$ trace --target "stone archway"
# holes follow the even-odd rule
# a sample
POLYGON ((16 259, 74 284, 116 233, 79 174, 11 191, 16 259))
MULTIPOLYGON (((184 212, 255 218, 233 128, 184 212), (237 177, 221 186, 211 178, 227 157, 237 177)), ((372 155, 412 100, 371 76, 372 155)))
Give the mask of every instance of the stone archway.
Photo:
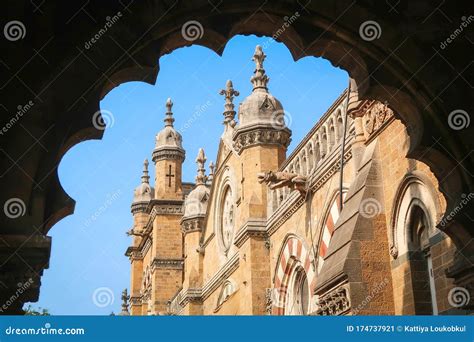
POLYGON ((408 1, 401 1, 394 6, 340 1, 336 3, 287 1, 227 1, 216 4, 203 0, 187 4, 152 2, 85 3, 75 7, 65 3, 35 5, 29 2, 9 4, 8 20, 21 20, 28 33, 23 40, 2 40, 2 65, 7 72, 2 86, 5 121, 11 125, 2 133, 2 203, 19 198, 22 215, 14 218, 2 216, 2 283, 1 298, 8 298, 10 290, 31 277, 34 284, 10 310, 18 313, 23 302, 37 299, 41 275, 49 260, 50 240, 44 236, 57 221, 73 212, 75 202, 62 190, 57 173, 59 162, 68 149, 86 139, 101 139, 104 127, 94 125, 93 116, 100 110, 99 102, 110 90, 124 82, 139 81, 154 83, 159 70, 158 59, 177 48, 199 43, 221 54, 227 41, 236 34, 252 34, 272 36, 287 45, 295 59, 307 56, 323 57, 347 71, 352 79, 351 114, 357 116, 359 101, 369 98, 386 102, 407 125, 410 136, 409 157, 420 160, 431 167, 447 200, 447 213, 456 212, 443 229, 457 244, 461 252, 451 276, 472 283, 473 234, 467 214, 474 211, 472 202, 461 206, 462 194, 473 192, 473 141, 470 136, 469 116, 472 106, 467 73, 471 62, 467 53, 470 45, 462 36, 446 50, 437 49, 450 35, 468 9, 457 3, 445 3, 436 7, 427 1, 419 3, 416 8, 408 1), (199 22, 197 39, 182 35, 183 25, 192 21, 199 22), (31 98, 34 105, 21 115, 21 126, 11 119, 11 113, 19 106, 25 107, 31 98), (463 128, 452 124, 453 113, 464 118, 463 128), (371 23, 374 36, 362 29, 371 23))

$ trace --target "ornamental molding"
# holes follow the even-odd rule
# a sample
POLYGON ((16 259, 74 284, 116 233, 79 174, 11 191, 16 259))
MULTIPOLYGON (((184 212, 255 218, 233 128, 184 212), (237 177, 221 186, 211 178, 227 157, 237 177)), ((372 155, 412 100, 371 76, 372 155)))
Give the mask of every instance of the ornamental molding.
POLYGON ((134 216, 137 213, 145 213, 149 204, 149 201, 142 201, 144 202, 140 202, 132 203, 131 208, 131 212, 134 216))
POLYGON ((251 237, 258 237, 267 238, 266 219, 261 219, 255 218, 253 219, 248 219, 237 232, 234 239, 234 244, 239 248, 251 237))
POLYGON ((184 265, 184 260, 182 259, 166 259, 154 258, 151 264, 151 270, 153 271, 157 269, 175 269, 182 270, 184 265))
POLYGON ((182 216, 184 213, 183 205, 184 201, 182 200, 151 200, 148 210, 155 213, 153 219, 158 215, 178 215, 182 216))
POLYGON ((157 161, 164 160, 178 160, 183 161, 185 158, 185 152, 183 149, 175 147, 176 148, 170 148, 162 147, 154 150, 152 154, 152 161, 156 163, 157 161))
MULTIPOLYGON (((305 202, 307 196, 303 196, 297 191, 292 191, 287 198, 272 214, 268 220, 267 232, 268 236, 273 235, 305 202)), ((310 176, 308 180, 309 185, 307 190, 314 193, 320 189, 334 174, 340 170, 340 160, 338 159, 339 153, 334 152, 332 158, 328 158, 327 162, 322 165, 318 168, 317 172, 310 176), (327 167, 324 169, 321 167, 327 167)), ((352 150, 348 149, 344 156, 344 165, 352 158, 352 150)), ((340 150, 338 149, 334 151, 340 152, 340 150)))
POLYGON ((200 215, 194 217, 183 219, 181 221, 181 230, 184 235, 194 232, 202 232, 203 228, 203 224, 205 216, 206 215, 200 215))
POLYGON ((319 297, 318 302, 318 308, 315 314, 317 315, 332 316, 345 314, 349 312, 351 308, 349 286, 346 282, 336 287, 329 291, 325 294, 319 297))
POLYGON ((280 129, 276 129, 270 126, 254 125, 256 126, 248 126, 243 130, 236 130, 233 136, 233 147, 239 155, 246 148, 257 145, 266 145, 270 144, 275 145, 281 145, 287 148, 291 141, 291 132, 288 128, 280 129))

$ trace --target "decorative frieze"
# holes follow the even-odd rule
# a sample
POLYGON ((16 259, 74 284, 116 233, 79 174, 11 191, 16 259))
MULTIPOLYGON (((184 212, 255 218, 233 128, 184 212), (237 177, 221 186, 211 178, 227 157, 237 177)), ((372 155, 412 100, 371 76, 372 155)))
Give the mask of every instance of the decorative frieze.
POLYGON ((394 117, 394 112, 387 106, 389 105, 379 102, 374 102, 372 106, 366 110, 363 118, 363 122, 366 139, 368 140, 378 132, 390 119, 394 117))
POLYGON ((324 295, 319 297, 318 304, 318 308, 315 315, 330 315, 332 316, 337 315, 341 315, 347 313, 351 308, 349 296, 349 288, 347 284, 343 284, 333 289, 324 295))
POLYGON ((277 129, 270 127, 256 127, 249 129, 247 127, 245 131, 241 131, 237 130, 234 135, 233 141, 234 139, 233 147, 239 154, 246 148, 252 146, 262 144, 268 144, 281 145, 287 148, 291 141, 291 132, 288 128, 281 129, 277 129))
POLYGON ((184 219, 181 222, 181 230, 184 235, 185 235, 192 232, 201 232, 203 226, 204 216, 196 216, 196 217, 184 219))
POLYGON ((164 259, 154 258, 151 264, 151 268, 153 272, 156 269, 179 269, 179 270, 183 269, 184 262, 183 259, 164 259))
POLYGON ((154 150, 152 154, 152 161, 156 163, 157 161, 164 160, 181 160, 181 161, 185 159, 185 151, 182 149, 176 148, 159 148, 154 150))

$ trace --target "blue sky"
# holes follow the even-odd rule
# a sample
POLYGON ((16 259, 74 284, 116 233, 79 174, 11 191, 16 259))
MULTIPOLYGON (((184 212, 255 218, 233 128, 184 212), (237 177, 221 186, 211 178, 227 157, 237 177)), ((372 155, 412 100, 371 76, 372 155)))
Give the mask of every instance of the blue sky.
POLYGON ((139 185, 144 158, 150 159, 150 180, 154 180, 154 170, 151 158, 156 133, 163 127, 166 98, 171 97, 174 103, 175 127, 182 132, 186 158, 183 165, 183 181, 194 181, 196 170, 195 160, 199 147, 204 147, 208 161, 215 160, 219 139, 222 132, 224 98, 217 93, 224 87, 227 79, 231 79, 240 96, 235 98, 236 107, 252 90, 250 79, 255 66, 251 59, 257 43, 262 45, 267 56, 264 65, 270 79, 269 88, 271 93, 281 101, 287 113, 289 126, 293 132, 289 154, 348 84, 347 72, 333 67, 326 59, 307 57, 295 63, 287 47, 266 37, 237 36, 227 43, 222 58, 206 47, 196 46, 179 49, 159 59, 160 71, 155 85, 138 82, 125 83, 114 89, 101 101, 101 109, 108 112, 109 121, 102 140, 84 142, 73 147, 60 162, 59 175, 63 188, 76 202, 75 213, 56 224, 49 233, 53 237, 50 267, 43 274, 40 301, 32 306, 46 308, 53 314, 100 315, 120 312, 122 290, 129 287, 130 263, 124 252, 132 240, 124 233, 133 225, 130 209, 134 188, 139 185))

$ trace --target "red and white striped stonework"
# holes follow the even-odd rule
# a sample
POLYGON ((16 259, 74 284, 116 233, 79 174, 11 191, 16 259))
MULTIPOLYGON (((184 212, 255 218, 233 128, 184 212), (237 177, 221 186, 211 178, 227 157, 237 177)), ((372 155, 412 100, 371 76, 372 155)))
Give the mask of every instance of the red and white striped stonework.
POLYGON ((310 288, 310 293, 313 293, 315 282, 315 273, 312 265, 310 252, 301 240, 295 236, 290 236, 286 241, 286 243, 280 255, 274 279, 274 287, 272 295, 272 314, 277 315, 285 315, 285 307, 287 304, 287 296, 289 284, 293 272, 300 267, 304 267, 310 288))
MULTIPOLYGON (((327 253, 332 236, 334 232, 335 225, 339 217, 341 210, 339 198, 339 194, 336 195, 329 209, 324 226, 323 225, 322 235, 320 239, 318 258, 318 264, 317 269, 319 273, 324 262, 324 259, 327 253)), ((343 191, 343 199, 345 199, 346 191, 343 191)))

